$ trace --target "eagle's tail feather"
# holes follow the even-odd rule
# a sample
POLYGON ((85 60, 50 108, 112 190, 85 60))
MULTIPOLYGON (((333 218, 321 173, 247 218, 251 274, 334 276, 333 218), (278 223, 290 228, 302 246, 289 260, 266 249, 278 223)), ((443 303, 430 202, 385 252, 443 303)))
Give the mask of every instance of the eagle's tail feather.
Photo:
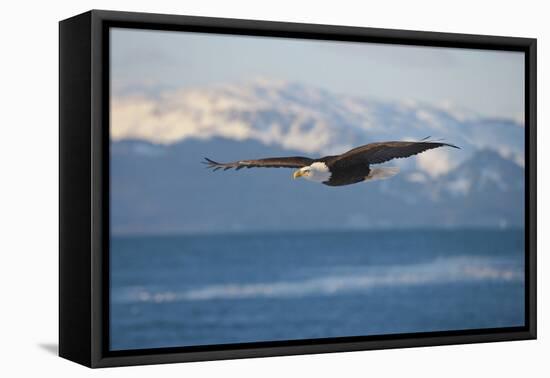
POLYGON ((380 168, 371 168, 369 175, 365 178, 365 181, 379 180, 386 179, 392 177, 398 173, 400 168, 396 167, 382 167, 380 168))

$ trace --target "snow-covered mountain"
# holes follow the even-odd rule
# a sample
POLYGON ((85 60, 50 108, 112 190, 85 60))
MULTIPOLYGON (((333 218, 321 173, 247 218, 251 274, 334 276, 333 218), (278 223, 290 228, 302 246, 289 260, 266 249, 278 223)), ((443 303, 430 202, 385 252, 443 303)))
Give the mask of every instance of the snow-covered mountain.
POLYGON ((462 153, 448 156, 440 152, 439 158, 453 160, 453 166, 457 165, 477 150, 490 148, 503 156, 523 165, 523 125, 514 120, 498 119, 488 119, 476 114, 447 105, 436 106, 408 101, 390 102, 341 95, 295 83, 256 80, 248 83, 179 90, 165 90, 155 94, 147 93, 115 96, 112 105, 112 128, 111 133, 113 140, 134 139, 163 144, 173 144, 190 138, 203 139, 218 137, 239 141, 254 140, 266 145, 313 154, 328 154, 341 153, 355 146, 381 140, 413 140, 431 136, 458 145, 463 149, 462 153))
POLYGON ((395 103, 340 95, 294 83, 257 81, 242 85, 228 85, 197 89, 155 91, 114 96, 112 106, 112 193, 112 227, 116 233, 146 233, 251 230, 407 227, 522 227, 524 216, 524 127, 514 120, 488 119, 476 114, 450 107, 408 102, 395 103), (355 146, 381 140, 416 140, 427 136, 458 145, 461 149, 441 148, 386 164, 402 166, 401 173, 389 180, 338 188, 290 179, 291 171, 282 169, 211 173, 199 163, 205 156, 222 161, 301 154, 316 156, 343 152, 355 146))

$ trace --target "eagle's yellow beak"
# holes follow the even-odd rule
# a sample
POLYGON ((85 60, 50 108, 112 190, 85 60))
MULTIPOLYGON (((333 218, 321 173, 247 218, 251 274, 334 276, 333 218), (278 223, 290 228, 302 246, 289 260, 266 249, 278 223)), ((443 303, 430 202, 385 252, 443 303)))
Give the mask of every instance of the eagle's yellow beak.
POLYGON ((296 179, 303 176, 304 174, 304 172, 300 170, 296 170, 293 174, 293 178, 296 179))

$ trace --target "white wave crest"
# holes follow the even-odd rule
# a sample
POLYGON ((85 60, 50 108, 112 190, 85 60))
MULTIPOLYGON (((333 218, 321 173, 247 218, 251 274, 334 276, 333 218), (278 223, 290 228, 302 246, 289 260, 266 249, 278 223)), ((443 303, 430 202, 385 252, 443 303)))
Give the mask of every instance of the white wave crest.
POLYGON ((366 291, 386 287, 430 285, 456 282, 495 281, 523 281, 524 275, 521 267, 493 260, 462 257, 449 259, 438 259, 429 263, 412 265, 364 268, 350 274, 332 275, 299 280, 257 283, 235 283, 219 285, 209 285, 193 289, 178 291, 152 291, 141 288, 135 288, 128 293, 123 301, 134 302, 151 302, 156 303, 221 299, 276 298, 292 298, 316 295, 321 296, 327 296, 353 292, 366 291))

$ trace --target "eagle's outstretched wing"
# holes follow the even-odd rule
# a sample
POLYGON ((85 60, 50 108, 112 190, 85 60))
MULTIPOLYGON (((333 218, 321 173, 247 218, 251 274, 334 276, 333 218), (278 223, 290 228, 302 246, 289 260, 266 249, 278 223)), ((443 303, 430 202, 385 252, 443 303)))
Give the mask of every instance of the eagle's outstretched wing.
POLYGON ((353 163, 362 162, 368 164, 376 164, 383 163, 396 158, 404 158, 432 149, 444 146, 455 148, 460 148, 454 145, 440 142, 435 142, 421 141, 417 142, 403 141, 388 141, 368 144, 353 149, 341 155, 333 157, 331 163, 346 165, 346 163, 353 163))
POLYGON ((314 161, 313 159, 305 157, 276 157, 274 158, 269 158, 253 160, 244 160, 227 163, 220 163, 207 158, 203 162, 209 168, 213 168, 214 171, 221 169, 227 170, 234 168, 237 170, 244 168, 262 167, 265 168, 299 168, 311 165, 314 161))

